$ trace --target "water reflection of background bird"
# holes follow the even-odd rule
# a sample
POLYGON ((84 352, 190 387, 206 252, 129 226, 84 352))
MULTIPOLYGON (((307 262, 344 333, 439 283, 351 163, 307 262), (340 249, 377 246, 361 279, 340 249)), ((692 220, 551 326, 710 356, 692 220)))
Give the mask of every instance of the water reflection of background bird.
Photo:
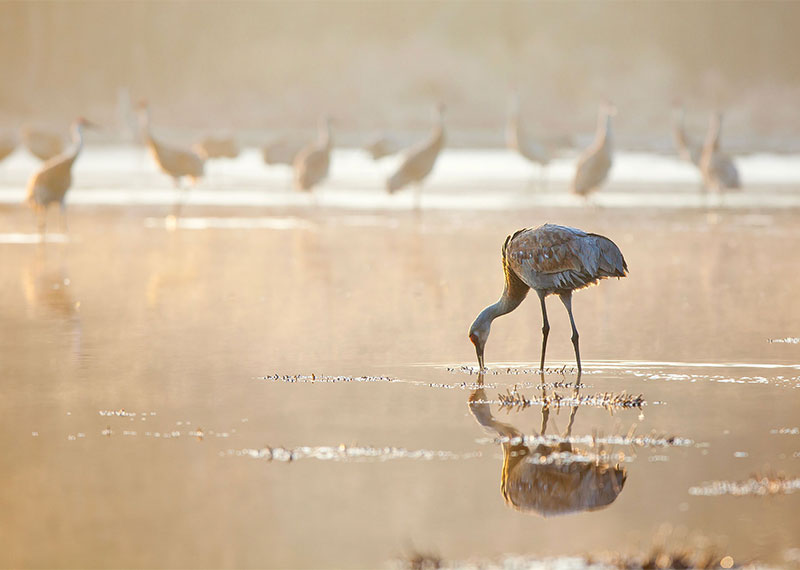
MULTIPOLYGON (((497 421, 492 414, 484 388, 484 375, 480 373, 478 379, 479 388, 471 393, 468 402, 470 411, 477 422, 488 431, 499 437, 503 455, 503 463, 501 475, 501 490, 506 503, 519 511, 536 513, 546 517, 602 509, 614 502, 623 489, 627 476, 626 470, 618 465, 613 466, 599 458, 586 460, 592 456, 589 452, 569 442, 577 410, 577 404, 571 407, 568 424, 562 437, 564 441, 552 445, 541 443, 535 446, 526 445, 523 432, 511 424, 497 421)), ((548 426, 550 410, 546 404, 542 409, 542 423, 539 435, 544 436, 548 426)), ((545 394, 544 375, 541 375, 543 394, 545 394)), ((577 398, 579 388, 574 389, 577 398)))

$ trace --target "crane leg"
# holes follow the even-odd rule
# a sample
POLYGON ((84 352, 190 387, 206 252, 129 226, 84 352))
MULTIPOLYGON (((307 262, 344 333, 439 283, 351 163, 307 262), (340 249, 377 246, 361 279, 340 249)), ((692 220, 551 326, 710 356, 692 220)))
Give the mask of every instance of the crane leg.
POLYGON ((582 371, 579 347, 579 334, 575 324, 572 309, 572 292, 568 291, 567 293, 558 294, 569 315, 572 331, 572 335, 571 339, 574 347, 576 358, 578 371, 578 375, 581 375, 582 371))
POLYGON ((545 301, 546 292, 542 291, 537 291, 540 299, 543 320, 542 335, 541 360, 540 361, 540 370, 544 372, 544 367, 547 341, 550 328, 547 316, 545 301))

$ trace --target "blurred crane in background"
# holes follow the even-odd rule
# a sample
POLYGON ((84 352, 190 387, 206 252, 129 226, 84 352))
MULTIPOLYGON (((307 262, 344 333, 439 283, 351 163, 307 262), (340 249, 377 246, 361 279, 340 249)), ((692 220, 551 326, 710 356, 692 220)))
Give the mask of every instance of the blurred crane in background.
POLYGON ((83 128, 95 126, 81 116, 73 122, 71 129, 73 146, 65 152, 45 162, 39 170, 30 177, 27 187, 26 202, 33 208, 37 215, 40 233, 45 234, 47 208, 52 204, 58 203, 61 211, 62 227, 66 230, 65 196, 72 183, 72 167, 83 147, 83 128))
POLYGON ((611 125, 612 116, 616 114, 616 109, 608 103, 604 103, 599 107, 597 128, 594 141, 581 155, 578 161, 572 187, 573 193, 586 197, 591 193, 595 191, 606 181, 613 162, 613 141, 611 125))
POLYGON ((420 184, 431 172, 444 145, 445 139, 444 120, 445 106, 440 103, 436 108, 437 117, 436 122, 428 138, 408 148, 404 153, 404 158, 396 171, 387 181, 387 189, 390 194, 410 184, 415 184, 415 207, 419 208, 420 192, 420 184))

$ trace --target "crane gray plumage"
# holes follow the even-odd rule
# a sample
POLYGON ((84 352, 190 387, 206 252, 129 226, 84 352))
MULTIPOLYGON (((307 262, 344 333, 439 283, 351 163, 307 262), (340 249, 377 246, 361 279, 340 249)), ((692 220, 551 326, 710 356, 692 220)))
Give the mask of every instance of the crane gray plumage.
POLYGON ((529 161, 537 164, 541 167, 547 166, 550 160, 550 155, 546 148, 537 141, 525 136, 520 117, 520 106, 518 94, 514 93, 511 98, 509 115, 506 127, 506 143, 508 148, 516 152, 529 161))
POLYGON ((153 138, 151 131, 149 105, 143 100, 138 106, 140 121, 145 143, 160 170, 172 178, 176 187, 181 188, 181 178, 187 177, 193 185, 204 175, 204 159, 193 151, 178 148, 167 145, 153 138))
POLYGON ((327 116, 321 119, 318 137, 316 141, 308 145, 297 154, 293 161, 295 186, 299 190, 308 191, 328 176, 330 162, 330 154, 332 143, 330 120, 327 116))
POLYGON ((616 111, 610 105, 601 105, 598 114, 598 123, 594 141, 581 155, 578 161, 572 187, 573 193, 585 196, 598 189, 606 180, 613 163, 613 139, 611 125, 611 119, 616 111))
POLYGON ((471 326, 468 336, 475 346, 480 368, 484 367, 484 350, 492 322, 495 318, 513 311, 524 299, 531 288, 539 295, 543 318, 541 359, 540 366, 544 368, 546 346, 549 329, 545 304, 545 297, 557 293, 567 310, 572 328, 572 338, 579 373, 581 368, 577 328, 574 322, 571 305, 572 292, 594 284, 602 279, 612 277, 624 277, 627 273, 627 265, 619 248, 609 238, 570 227, 546 224, 534 229, 522 229, 507 237, 502 248, 502 255, 505 278, 505 285, 500 300, 482 310, 471 326))
POLYGON ((722 116, 721 112, 714 112, 710 120, 708 133, 702 151, 699 165, 703 178, 705 188, 718 192, 742 188, 738 170, 730 157, 720 151, 720 137, 722 116))
POLYGON ((393 175, 387 181, 387 191, 392 193, 412 183, 419 184, 430 174, 443 147, 445 141, 444 120, 444 105, 437 105, 437 121, 428 138, 408 148, 404 153, 404 157, 400 165, 393 175))
POLYGON ((91 124, 83 118, 78 118, 71 126, 73 145, 63 153, 47 160, 36 173, 31 176, 27 186, 26 201, 37 213, 40 231, 44 233, 45 227, 46 213, 49 206, 55 203, 59 204, 62 212, 62 221, 65 214, 65 196, 72 183, 72 176, 71 169, 83 146, 83 126, 91 124))

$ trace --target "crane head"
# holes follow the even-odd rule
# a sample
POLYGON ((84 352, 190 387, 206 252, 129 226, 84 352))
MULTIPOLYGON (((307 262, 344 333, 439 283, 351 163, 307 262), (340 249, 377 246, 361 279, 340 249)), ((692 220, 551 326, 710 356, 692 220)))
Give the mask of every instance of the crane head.
POLYGON ((469 332, 469 338, 475 347, 477 357, 480 371, 484 369, 484 348, 489 335, 490 323, 485 321, 479 316, 472 325, 469 332))

